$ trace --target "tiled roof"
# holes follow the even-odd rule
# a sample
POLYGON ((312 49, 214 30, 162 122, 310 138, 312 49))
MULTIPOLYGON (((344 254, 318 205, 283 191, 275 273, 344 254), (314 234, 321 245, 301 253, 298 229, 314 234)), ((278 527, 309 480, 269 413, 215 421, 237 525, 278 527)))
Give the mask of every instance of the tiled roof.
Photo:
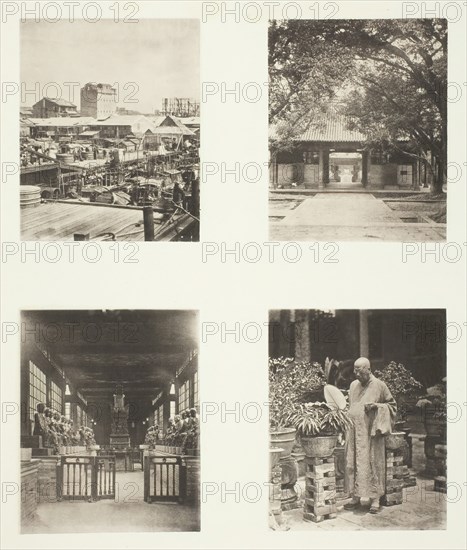
POLYGON ((33 125, 38 126, 56 127, 60 127, 79 126, 90 125, 96 122, 94 118, 90 117, 59 117, 41 118, 37 118, 29 117, 29 121, 33 123, 33 125))
POLYGON ((143 115, 125 115, 112 114, 108 118, 96 121, 94 121, 94 126, 132 126, 137 123, 144 119, 151 123, 150 119, 149 119, 143 115))
POLYGON ((72 107, 76 108, 76 105, 68 101, 61 98, 52 98, 47 97, 43 98, 57 105, 67 107, 72 107))
MULTIPOLYGON (((365 140, 367 136, 356 130, 350 130, 349 126, 351 119, 344 115, 334 111, 329 113, 323 114, 321 118, 314 120, 310 127, 300 135, 294 138, 297 141, 330 142, 354 142, 359 143, 365 140)), ((269 136, 275 139, 278 135, 278 127, 271 125, 269 131, 269 136)))
POLYGON ((329 113, 321 120, 312 125, 300 136, 295 139, 301 141, 339 142, 361 142, 365 140, 366 136, 357 130, 350 130, 349 125, 351 121, 350 118, 338 113, 329 113))

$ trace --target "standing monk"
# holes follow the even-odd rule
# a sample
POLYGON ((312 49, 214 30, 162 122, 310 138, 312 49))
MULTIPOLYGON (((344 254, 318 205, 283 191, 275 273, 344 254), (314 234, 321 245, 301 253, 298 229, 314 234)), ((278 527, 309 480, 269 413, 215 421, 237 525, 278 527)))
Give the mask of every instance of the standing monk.
POLYGON ((353 426, 349 431, 346 437, 345 454, 346 462, 345 485, 353 500, 344 506, 345 509, 354 509, 360 504, 360 498, 370 499, 370 513, 377 513, 380 509, 379 499, 385 492, 385 445, 384 436, 392 431, 396 410, 396 403, 386 384, 374 376, 371 372, 370 362, 367 358, 361 357, 354 364, 354 372, 356 380, 351 383, 349 393, 349 413, 353 421, 353 426))

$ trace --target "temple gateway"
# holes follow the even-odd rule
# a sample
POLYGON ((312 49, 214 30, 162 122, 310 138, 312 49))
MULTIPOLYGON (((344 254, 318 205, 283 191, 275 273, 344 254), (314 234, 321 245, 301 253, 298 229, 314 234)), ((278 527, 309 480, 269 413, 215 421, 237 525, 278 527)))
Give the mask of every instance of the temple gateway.
MULTIPOLYGON (((399 143, 400 151, 392 154, 378 150, 369 150, 365 144, 365 135, 354 129, 350 129, 351 123, 349 118, 337 112, 331 112, 315 126, 311 127, 293 140, 295 145, 287 150, 281 150, 272 156, 270 166, 270 183, 273 188, 301 186, 312 189, 356 189, 360 188, 375 189, 383 189, 390 186, 401 189, 418 188, 429 183, 429 176, 426 171, 424 163, 410 156, 405 152, 408 142, 403 140, 399 143)), ((270 138, 278 137, 276 128, 270 127, 270 138)))

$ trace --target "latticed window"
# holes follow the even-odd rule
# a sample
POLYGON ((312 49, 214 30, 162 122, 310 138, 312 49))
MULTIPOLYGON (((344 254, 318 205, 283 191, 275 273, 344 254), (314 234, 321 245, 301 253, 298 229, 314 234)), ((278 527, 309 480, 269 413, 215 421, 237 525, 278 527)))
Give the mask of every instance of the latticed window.
POLYGON ((33 422, 36 409, 38 403, 42 403, 46 404, 46 374, 31 361, 29 361, 29 416, 33 422))
POLYGON ((158 411, 158 416, 157 423, 159 427, 162 427, 164 418, 163 415, 164 406, 163 404, 159 406, 158 411))
POLYGON ((65 416, 67 419, 71 419, 71 403, 67 402, 66 404, 65 402, 65 416))
POLYGON ((61 414, 63 405, 63 392, 61 388, 55 383, 51 380, 50 389, 50 403, 52 408, 61 414))
POLYGON ((180 386, 179 391, 178 407, 179 413, 180 413, 189 408, 189 400, 190 382, 191 381, 187 380, 180 386))
POLYGON ((303 159, 304 163, 309 164, 319 164, 319 153, 315 151, 305 151, 303 154, 303 159))
POLYGON ((197 370, 194 374, 193 379, 193 405, 198 411, 199 407, 199 403, 198 386, 198 373, 197 370))
POLYGON ((83 410, 81 406, 77 404, 76 409, 76 417, 77 415, 76 422, 78 427, 82 426, 83 424, 83 410))

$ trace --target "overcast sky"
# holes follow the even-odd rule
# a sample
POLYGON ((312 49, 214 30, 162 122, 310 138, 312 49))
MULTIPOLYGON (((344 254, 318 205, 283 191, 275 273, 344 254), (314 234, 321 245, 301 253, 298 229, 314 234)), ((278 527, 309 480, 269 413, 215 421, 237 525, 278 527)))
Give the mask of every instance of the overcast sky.
MULTIPOLYGON (((79 82, 79 88, 88 82, 118 84, 119 90, 118 106, 148 113, 161 108, 161 98, 166 97, 192 97, 198 100, 200 95, 199 54, 199 21, 194 19, 140 19, 138 23, 116 23, 112 20, 102 20, 96 23, 82 21, 52 23, 28 21, 21 24, 21 78, 23 89, 34 90, 38 82, 40 87, 38 94, 30 94, 22 99, 21 104, 31 105, 43 97, 44 88, 51 81, 59 84, 63 99, 70 100, 80 108, 79 89, 75 86, 75 98, 69 97, 70 93, 64 82, 79 82), (130 104, 129 99, 137 100, 130 104)), ((49 96, 57 96, 56 87, 49 86, 45 90, 49 96)))

